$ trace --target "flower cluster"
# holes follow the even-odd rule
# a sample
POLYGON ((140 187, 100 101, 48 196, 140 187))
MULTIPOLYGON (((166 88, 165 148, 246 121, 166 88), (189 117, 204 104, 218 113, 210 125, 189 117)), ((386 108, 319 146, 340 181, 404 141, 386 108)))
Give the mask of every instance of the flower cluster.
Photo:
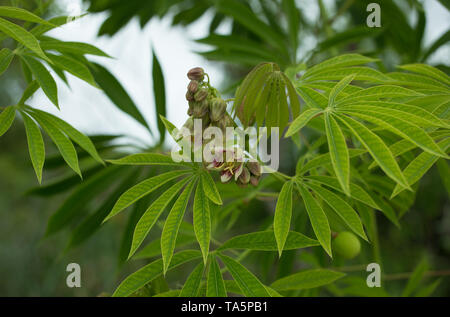
MULTIPOLYGON (((189 118, 183 126, 193 132, 194 126, 194 119, 202 119, 202 129, 210 127, 219 127, 225 135, 226 127, 236 127, 236 124, 227 111, 227 106, 226 101, 221 98, 219 92, 209 84, 209 77, 202 68, 197 67, 190 70, 187 75, 190 80, 186 94, 186 98, 189 103, 188 114, 189 118)), ((234 180, 239 186, 246 187, 249 183, 257 187, 261 174, 261 167, 258 162, 246 160, 243 150, 236 146, 228 147, 224 143, 216 146, 214 149, 214 155, 212 162, 204 163, 208 169, 220 172, 221 180, 224 183, 234 180)))

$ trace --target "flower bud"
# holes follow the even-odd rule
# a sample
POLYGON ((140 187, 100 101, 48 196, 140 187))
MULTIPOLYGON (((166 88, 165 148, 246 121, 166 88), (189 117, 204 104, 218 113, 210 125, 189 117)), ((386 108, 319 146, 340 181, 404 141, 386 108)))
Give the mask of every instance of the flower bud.
POLYGON ((204 116, 208 113, 209 109, 209 102, 206 100, 204 100, 200 102, 195 102, 193 108, 193 116, 196 118, 200 118, 204 116))
POLYGON ((210 116, 211 121, 216 122, 220 120, 223 116, 226 110, 226 106, 227 106, 225 101, 219 98, 215 98, 211 103, 211 107, 210 116))
POLYGON ((183 127, 190 130, 192 133, 194 126, 194 122, 192 118, 188 118, 186 122, 184 123, 183 127))
POLYGON ((251 176, 249 170, 245 167, 244 167, 238 179, 243 184, 248 184, 250 180, 251 176))
POLYGON ((187 91, 186 94, 186 100, 189 101, 194 101, 194 94, 189 91, 187 91))
POLYGON ((251 173, 256 176, 260 176, 261 174, 261 167, 259 163, 257 162, 248 162, 247 166, 251 173))
POLYGON ((191 81, 188 86, 188 91, 192 93, 193 94, 197 92, 199 84, 198 85, 198 81, 192 80, 191 81))
POLYGON ((197 67, 195 67, 189 71, 187 75, 189 79, 193 80, 202 81, 204 77, 204 73, 205 75, 203 68, 197 67))
POLYGON ((257 187, 255 186, 258 186, 259 182, 259 177, 253 176, 251 176, 250 178, 250 182, 253 186, 257 187))
POLYGON ((206 89, 201 89, 197 91, 194 95, 194 99, 199 102, 205 100, 208 95, 208 90, 206 89))

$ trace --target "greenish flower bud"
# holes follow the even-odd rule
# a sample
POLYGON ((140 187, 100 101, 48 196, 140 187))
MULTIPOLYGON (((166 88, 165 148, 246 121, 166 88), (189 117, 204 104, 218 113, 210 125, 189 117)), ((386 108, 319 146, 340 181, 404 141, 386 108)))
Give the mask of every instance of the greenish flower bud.
POLYGON ((211 103, 211 107, 210 116, 211 121, 216 122, 220 120, 223 116, 226 110, 226 108, 227 106, 225 101, 219 98, 215 98, 211 103))
POLYGON ((261 167, 259 163, 257 162, 248 162, 247 166, 251 173, 252 174, 256 176, 260 176, 261 174, 261 167))
POLYGON ((194 97, 195 101, 199 102, 205 100, 208 95, 208 90, 203 88, 203 89, 198 90, 194 95, 194 97))
POLYGON ((186 122, 184 123, 183 127, 190 130, 192 132, 194 128, 194 122, 192 118, 188 118, 186 122))
POLYGON ((199 118, 203 117, 208 113, 209 109, 209 102, 206 100, 204 100, 200 102, 195 102, 193 108, 193 116, 197 118, 199 118))
POLYGON ((188 86, 188 91, 192 93, 193 94, 197 92, 199 84, 198 81, 192 80, 191 81, 188 86))
POLYGON ((187 75, 189 79, 193 80, 202 81, 204 77, 204 73, 205 75, 203 68, 197 67, 195 67, 189 71, 187 75))
POLYGON ((346 231, 338 233, 333 242, 333 250, 339 255, 346 259, 351 259, 355 257, 360 253, 361 247, 360 241, 358 239, 353 233, 346 231))

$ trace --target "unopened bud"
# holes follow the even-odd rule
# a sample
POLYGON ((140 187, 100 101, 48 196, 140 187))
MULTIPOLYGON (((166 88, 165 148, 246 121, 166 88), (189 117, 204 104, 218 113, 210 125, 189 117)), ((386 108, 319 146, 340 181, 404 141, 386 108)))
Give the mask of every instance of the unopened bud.
POLYGON ((247 166, 251 173, 256 176, 260 176, 261 174, 261 167, 259 163, 257 162, 248 162, 247 166))
POLYGON ((192 133, 194 126, 194 122, 192 118, 188 118, 186 122, 184 123, 183 127, 190 130, 192 133))
POLYGON ((189 91, 187 91, 186 94, 186 100, 189 101, 194 101, 194 94, 189 91))
POLYGON ((188 86, 188 91, 192 93, 193 94, 197 92, 199 84, 198 85, 198 81, 192 80, 191 81, 188 86))
POLYGON ((195 102, 193 108, 193 116, 197 118, 200 118, 204 116, 208 113, 209 109, 209 104, 207 100, 204 100, 200 102, 195 102))
POLYGON ((206 89, 201 89, 197 91, 194 95, 194 99, 199 102, 204 100, 208 95, 208 90, 206 89))
POLYGON ((250 178, 250 182, 253 186, 257 187, 255 186, 258 186, 259 182, 259 178, 255 176, 251 176, 250 178))
POLYGON ((211 106, 210 117, 213 122, 216 122, 220 120, 223 116, 226 110, 226 106, 227 106, 225 101, 219 98, 216 98, 212 101, 211 106))
POLYGON ((245 166, 242 170, 242 172, 239 177, 239 181, 243 184, 248 184, 250 180, 251 176, 249 171, 245 166))
POLYGON ((204 73, 205 75, 203 68, 197 67, 195 67, 189 71, 187 75, 189 79, 193 80, 202 81, 204 77, 204 73))

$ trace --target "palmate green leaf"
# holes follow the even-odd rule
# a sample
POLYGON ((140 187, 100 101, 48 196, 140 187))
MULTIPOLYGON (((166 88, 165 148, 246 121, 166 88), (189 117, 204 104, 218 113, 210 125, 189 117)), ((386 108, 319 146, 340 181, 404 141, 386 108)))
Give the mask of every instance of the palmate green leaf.
POLYGON ((58 93, 57 86, 55 81, 48 70, 38 61, 31 57, 21 56, 21 58, 29 68, 32 73, 42 89, 51 102, 59 109, 58 98, 58 93))
POLYGON ((341 80, 347 76, 354 75, 354 80, 365 81, 376 83, 384 83, 390 80, 390 78, 384 74, 374 69, 366 67, 347 67, 349 68, 333 69, 326 69, 318 72, 306 78, 301 79, 303 82, 308 83, 315 81, 326 80, 326 81, 337 80, 341 80))
POLYGON ((118 178, 125 170, 119 166, 109 166, 99 172, 94 176, 86 180, 75 189, 50 218, 48 222, 45 236, 47 237, 63 229, 75 219, 82 216, 82 214, 86 212, 86 207, 90 202, 93 199, 106 190, 110 184, 112 182, 118 178))
POLYGON ((225 255, 219 254, 220 258, 223 262, 241 290, 246 297, 270 297, 269 293, 263 284, 259 281, 257 277, 255 276, 242 265, 233 259, 225 255))
POLYGON ((329 113, 325 113, 325 124, 326 132, 328 143, 329 151, 333 168, 345 194, 348 196, 351 196, 350 182, 350 161, 349 154, 344 134, 334 118, 334 116, 329 113))
MULTIPOLYGON (((121 283, 115 291, 112 296, 115 297, 125 297, 129 296, 163 274, 163 259, 158 259, 130 275, 123 281, 121 283)), ((201 252, 196 250, 187 250, 176 253, 172 258, 172 260, 168 270, 172 269, 181 265, 188 262, 201 258, 201 252)))
POLYGON ((330 284, 341 278, 346 275, 343 273, 325 269, 313 269, 311 270, 307 270, 287 276, 277 280, 271 284, 271 287, 278 291, 299 290, 310 289, 330 284))
MULTIPOLYGON (((152 70, 153 88, 156 111, 158 115, 166 116, 166 94, 164 78, 163 72, 159 61, 154 50, 152 52, 152 70)), ((165 134, 165 126, 161 121, 157 120, 159 135, 160 133, 160 138, 159 142, 162 143, 164 142, 165 134)))
POLYGON ((331 258, 332 257, 331 244, 331 230, 325 213, 319 204, 308 190, 301 184, 297 184, 297 188, 299 192, 302 197, 314 232, 317 238, 321 245, 331 258))
POLYGON ((159 115, 159 117, 161 120, 165 128, 174 140, 177 141, 176 136, 178 132, 178 130, 175 125, 168 120, 168 119, 161 115, 159 115))
MULTIPOLYGON (((331 165, 331 157, 330 153, 326 153, 317 156, 307 162, 300 170, 298 174, 298 175, 302 175, 311 170, 317 168, 329 165, 331 165)), ((361 155, 367 153, 367 151, 363 149, 348 149, 349 153, 349 158, 353 158, 361 155)))
POLYGON ((404 289, 402 293, 402 297, 406 297, 411 296, 414 291, 419 287, 420 283, 424 277, 425 274, 428 269, 428 264, 426 260, 427 259, 422 259, 416 267, 408 280, 407 284, 404 289))
POLYGON ((64 55, 56 55, 47 53, 47 55, 56 67, 60 69, 68 72, 84 81, 97 88, 98 86, 94 79, 93 75, 87 66, 75 59, 71 57, 64 55))
POLYGON ((417 125, 427 127, 438 127, 449 128, 449 125, 432 113, 426 110, 422 107, 413 105, 390 102, 364 101, 364 104, 352 104, 343 106, 338 108, 338 110, 348 109, 357 110, 369 110, 383 112, 411 122, 413 122, 417 125))
POLYGON ((161 238, 161 247, 162 257, 164 265, 164 274, 166 274, 170 264, 173 254, 179 229, 182 221, 196 180, 192 180, 185 188, 179 196, 175 202, 166 220, 162 231, 161 238))
POLYGON ((234 0, 219 0, 216 5, 217 10, 225 15, 233 17, 233 19, 258 36, 272 45, 278 48, 283 52, 287 49, 285 49, 286 46, 283 37, 276 32, 268 25, 261 20, 244 4, 238 1, 234 0))
POLYGON ((23 93, 21 98, 18 103, 18 105, 24 105, 27 100, 40 88, 39 83, 35 80, 34 80, 30 82, 27 87, 23 93))
MULTIPOLYGON (((403 172, 408 184, 412 185, 419 181, 422 177, 436 162, 440 158, 427 152, 423 152, 407 165, 403 172)), ((446 138, 437 144, 441 147, 443 151, 447 151, 450 146, 450 138, 446 138)), ((397 184, 392 194, 391 199, 396 196, 405 189, 405 188, 397 184)))
MULTIPOLYGON (((424 53, 421 59, 421 61, 426 61, 429 57, 430 56, 443 45, 447 44, 450 40, 450 30, 448 30, 440 37, 433 42, 424 53)), ((441 3, 444 1, 440 0, 441 3)))
POLYGON ((394 72, 387 74, 391 80, 390 84, 414 88, 420 88, 448 93, 448 85, 427 76, 409 73, 394 72))
POLYGON ((115 201, 118 199, 121 194, 125 190, 131 186, 134 181, 138 176, 140 171, 136 170, 131 173, 119 184, 111 194, 109 194, 101 205, 93 211, 91 215, 84 220, 74 229, 69 240, 66 250, 68 250, 79 245, 85 241, 95 233, 101 226, 103 220, 109 212, 113 206, 115 201))
POLYGON ((219 192, 217 188, 213 179, 208 171, 203 171, 200 176, 201 176, 201 181, 203 189, 205 194, 214 204, 218 205, 222 205, 223 203, 219 192))
POLYGON ((435 291, 442 281, 442 279, 438 279, 432 283, 422 287, 415 293, 415 297, 428 297, 432 295, 435 291))
POLYGON ((0 114, 0 137, 8 131, 12 124, 15 118, 15 114, 16 112, 14 107, 13 106, 9 106, 4 109, 0 114))
POLYGON ((196 297, 198 296, 204 272, 204 265, 201 261, 194 269, 190 274, 187 279, 181 291, 178 296, 181 297, 196 297))
MULTIPOLYGON (((368 193, 358 185, 354 184, 355 183, 350 183, 351 198, 363 203, 375 209, 380 210, 380 207, 376 204, 368 193)), ((339 182, 336 178, 328 176, 316 175, 312 175, 304 178, 327 186, 340 192, 344 193, 342 188, 339 182)))
POLYGON ((294 50, 293 55, 296 56, 296 50, 298 46, 298 38, 300 26, 300 19, 299 12, 294 0, 282 0, 282 6, 283 10, 287 17, 288 26, 288 30, 291 46, 294 50))
POLYGON ((284 184, 278 197, 275 212, 274 220, 273 225, 274 229, 274 233, 277 244, 279 254, 280 258, 290 229, 292 213, 292 200, 293 182, 289 181, 284 184))
POLYGON ((332 35, 332 36, 328 37, 324 40, 318 44, 317 50, 320 52, 330 50, 328 49, 338 46, 342 46, 354 42, 358 43, 366 38, 374 38, 380 34, 381 34, 381 30, 378 28, 370 28, 365 25, 358 25, 360 26, 355 26, 338 33, 332 35))
MULTIPOLYGON (((263 251, 278 251, 278 246, 275 237, 274 232, 270 231, 263 231, 251 233, 236 236, 225 242, 218 250, 235 249, 245 249, 263 251)), ((292 250, 320 245, 318 241, 310 238, 298 232, 290 231, 287 236, 286 240, 284 244, 283 250, 292 250)))
POLYGON ((27 10, 16 7, 4 6, 0 6, 0 16, 31 22, 36 23, 43 24, 51 26, 55 26, 53 24, 28 11, 27 10))
POLYGON ((59 129, 67 135, 70 139, 76 143, 83 149, 88 153, 98 162, 104 165, 104 162, 99 155, 95 147, 90 138, 86 136, 77 130, 69 124, 63 120, 49 113, 37 109, 29 108, 28 109, 32 110, 34 116, 41 118, 50 122, 59 129))
POLYGON ((203 255, 204 263, 206 264, 209 252, 210 241, 211 237, 211 222, 210 207, 209 200, 205 194, 202 184, 201 178, 196 188, 193 207, 193 222, 195 234, 201 250, 203 255))
POLYGON ((169 166, 176 166, 181 167, 186 166, 190 166, 192 165, 181 162, 176 162, 169 156, 161 154, 155 153, 140 153, 138 154, 133 154, 120 159, 111 160, 107 160, 109 163, 117 165, 146 165, 150 166, 154 165, 169 166))
POLYGON ((375 100, 389 98, 407 97, 418 96, 422 96, 424 95, 413 90, 393 85, 380 85, 378 86, 370 87, 356 92, 338 100, 336 104, 338 105, 336 106, 352 103, 370 100, 375 100))
POLYGON ((42 50, 37 39, 29 32, 23 28, 7 20, 0 18, 0 32, 2 32, 16 41, 28 48, 35 53, 41 58, 48 61, 48 58, 42 50))
POLYGON ((386 174, 388 176, 398 183, 407 188, 410 189, 406 182, 405 177, 401 171, 396 161, 386 144, 382 140, 382 139, 362 124, 355 120, 345 116, 338 116, 339 120, 343 122, 359 140, 377 162, 386 174))
POLYGON ((21 112, 24 122, 27 137, 30 156, 34 170, 40 184, 42 181, 42 170, 44 165, 45 159, 45 148, 44 143, 41 132, 38 126, 32 118, 28 114, 21 112))
POLYGON ((81 42, 67 42, 48 37, 44 37, 46 38, 41 38, 40 45, 42 49, 46 51, 49 50, 54 50, 63 53, 67 53, 85 55, 92 55, 97 56, 106 57, 110 58, 110 56, 100 49, 90 44, 81 42))
POLYGON ((438 69, 429 65, 423 64, 409 64, 407 65, 403 65, 398 67, 398 68, 415 73, 423 75, 428 76, 443 83, 447 85, 450 85, 450 80, 449 76, 445 74, 445 73, 438 69))
POLYGON ((374 111, 367 111, 363 113, 352 112, 352 114, 365 120, 376 124, 408 140, 424 150, 434 155, 448 158, 448 157, 430 136, 430 135, 416 125, 405 120, 400 119, 394 116, 374 111))
POLYGON ((327 107, 328 103, 328 99, 321 93, 307 86, 299 86, 296 90, 305 102, 308 107, 315 108, 324 109, 327 107))
POLYGON ((162 194, 151 204, 142 216, 136 226, 134 232, 132 242, 132 244, 128 257, 130 259, 142 243, 149 232, 154 225, 157 221, 159 217, 165 209, 173 199, 179 192, 187 182, 192 181, 192 177, 188 177, 180 181, 175 184, 162 194))
POLYGON ((47 119, 47 117, 40 115, 38 115, 34 112, 28 112, 39 124, 45 131, 49 135, 53 142, 57 147, 62 156, 66 162, 69 166, 73 170, 81 177, 81 171, 79 165, 77 152, 74 146, 68 137, 51 121, 47 119))
POLYGON ((125 209, 137 201, 165 184, 170 181, 181 176, 191 173, 190 171, 184 170, 179 170, 161 174, 147 179, 139 183, 128 190, 119 198, 108 216, 105 218, 104 222, 105 222, 125 209))
POLYGON ((331 91, 329 95, 328 106, 329 107, 334 107, 335 103, 335 101, 339 95, 354 79, 356 75, 351 74, 353 75, 350 75, 345 77, 336 84, 331 91))
MULTIPOLYGON (((133 258, 135 260, 147 259, 155 257, 159 257, 161 254, 161 239, 154 239, 137 253, 135 255, 133 258)), ((184 247, 185 246, 196 243, 196 239, 194 235, 179 232, 176 243, 176 248, 184 247)))
POLYGON ((213 254, 210 258, 209 269, 207 281, 207 286, 206 297, 227 297, 227 293, 221 271, 216 258, 213 254))
POLYGON ((7 48, 4 48, 0 50, 0 75, 2 75, 8 68, 10 64, 14 57, 14 55, 12 51, 7 48))
POLYGON ((91 71, 94 78, 99 87, 103 90, 109 99, 121 110, 133 118, 138 122, 148 129, 151 134, 151 130, 145 119, 134 102, 120 83, 113 74, 112 74, 104 67, 96 63, 91 63, 91 71))
POLYGON ((356 54, 347 54, 328 59, 314 66, 307 70, 303 77, 308 77, 314 74, 327 69, 333 69, 345 67, 362 65, 373 62, 377 60, 362 55, 356 54))
POLYGON ((299 131, 313 118, 323 113, 323 109, 320 109, 314 108, 312 109, 308 109, 304 111, 293 121, 289 127, 288 131, 286 132, 285 137, 289 137, 293 135, 299 131))
POLYGON ((324 201, 328 204, 345 223, 350 229, 362 238, 367 241, 368 241, 367 237, 364 231, 363 226, 359 217, 357 213, 347 202, 337 195, 330 191, 326 189, 316 185, 310 183, 306 185, 312 190, 324 201))

